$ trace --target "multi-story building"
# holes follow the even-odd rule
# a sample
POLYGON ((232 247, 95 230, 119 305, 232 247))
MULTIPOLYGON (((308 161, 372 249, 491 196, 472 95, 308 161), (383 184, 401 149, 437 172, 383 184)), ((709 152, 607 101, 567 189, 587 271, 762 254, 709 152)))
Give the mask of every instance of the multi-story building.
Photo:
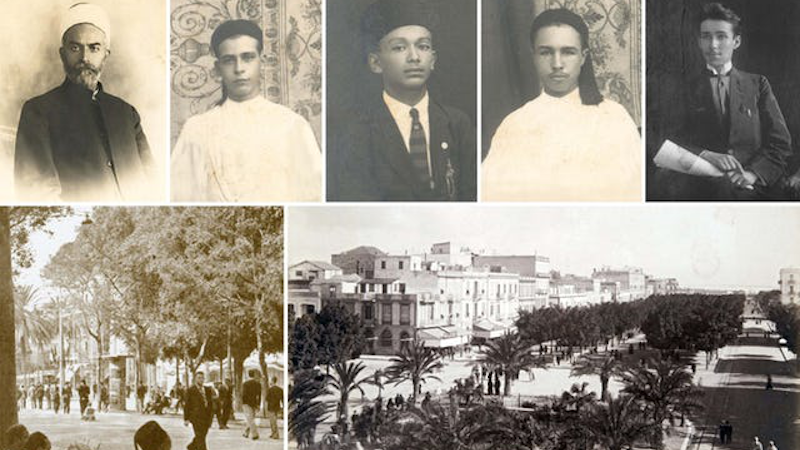
POLYGON ((600 280, 602 282, 614 282, 619 283, 619 289, 615 301, 622 302, 626 302, 644 298, 646 294, 646 285, 644 272, 639 268, 630 268, 614 269, 606 267, 593 271, 592 278, 600 280))
POLYGON ((500 267, 502 271, 519 274, 519 309, 529 311, 544 307, 548 304, 548 300, 550 289, 550 261, 548 257, 537 255, 521 255, 499 256, 475 255, 472 259, 472 266, 492 270, 500 267))
POLYGON ((448 243, 434 244, 431 252, 423 255, 389 255, 377 249, 352 251, 332 256, 332 260, 349 264, 344 273, 357 267, 372 276, 359 278, 354 292, 344 288, 345 280, 316 280, 313 285, 330 286, 319 291, 323 304, 327 302, 339 302, 363 319, 367 328, 369 353, 394 354, 416 338, 430 347, 444 348, 464 345, 474 340, 482 340, 495 338, 512 329, 519 307, 519 274, 503 271, 499 268, 489 269, 471 267, 471 256, 466 249, 451 253, 448 243))
POLYGON ((601 280, 569 274, 563 276, 557 273, 553 273, 550 282, 548 305, 553 306, 558 306, 563 308, 585 306, 600 303, 603 298, 601 292, 601 280))
POLYGON ((800 268, 782 268, 780 271, 780 278, 779 283, 781 294, 781 303, 786 304, 796 304, 800 303, 800 268))
POLYGON ((668 295, 678 293, 679 289, 680 289, 678 281, 674 278, 652 278, 648 276, 646 279, 646 296, 655 295, 668 295))
POLYGON ((374 247, 368 246, 360 246, 342 253, 331 256, 331 263, 335 266, 341 268, 344 274, 356 274, 363 278, 375 278, 375 262, 377 258, 388 256, 384 252, 374 247))
POLYGON ((310 281, 317 279, 329 279, 335 276, 343 274, 343 270, 335 265, 322 261, 303 261, 289 267, 289 281, 303 280, 310 281))

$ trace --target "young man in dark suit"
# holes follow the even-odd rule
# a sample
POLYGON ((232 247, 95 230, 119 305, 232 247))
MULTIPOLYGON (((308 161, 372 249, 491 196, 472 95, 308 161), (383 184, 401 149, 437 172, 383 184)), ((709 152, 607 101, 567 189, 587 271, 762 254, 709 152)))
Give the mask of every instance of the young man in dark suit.
POLYGON ((674 137, 674 141, 708 161, 725 175, 720 178, 695 177, 664 171, 657 173, 657 183, 664 200, 768 200, 778 197, 783 183, 788 159, 791 154, 791 138, 784 118, 768 81, 764 76, 745 72, 734 67, 732 61, 733 53, 742 43, 741 20, 733 11, 718 3, 704 5, 700 19, 698 44, 706 63, 704 70, 690 80, 684 126, 674 137))
POLYGON ((188 446, 188 450, 206 450, 206 436, 213 420, 213 416, 215 408, 215 394, 212 388, 204 386, 204 373, 198 372, 195 376, 193 385, 189 387, 186 393, 186 401, 184 409, 184 423, 187 427, 190 422, 195 434, 194 438, 188 446))
POLYGON ((430 6, 421 1, 379 0, 369 7, 362 18, 362 34, 368 55, 367 60, 370 71, 382 77, 383 93, 374 96, 374 101, 363 108, 358 118, 345 129, 335 131, 328 147, 328 199, 343 201, 474 201, 476 197, 476 150, 475 129, 464 112, 440 103, 428 93, 427 84, 437 59, 433 41, 430 6))

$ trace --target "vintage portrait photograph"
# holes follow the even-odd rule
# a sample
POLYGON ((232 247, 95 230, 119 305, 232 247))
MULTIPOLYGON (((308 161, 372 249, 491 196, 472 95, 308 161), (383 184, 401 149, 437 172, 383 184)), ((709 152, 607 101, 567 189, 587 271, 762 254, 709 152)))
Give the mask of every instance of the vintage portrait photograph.
POLYGON ((166 68, 164 0, 125 1, 95 0, 89 3, 72 0, 8 0, 3 2, 4 13, 0 23, 0 38, 9 44, 0 67, 1 90, 0 117, 0 201, 41 203, 82 202, 112 203, 162 201, 166 199, 165 166, 166 161, 167 107, 164 83, 166 68))
POLYGON ((641 95, 640 0, 502 0, 482 3, 482 136, 481 201, 641 201, 641 95))
POLYGON ((175 202, 214 202, 231 203, 320 201, 322 197, 322 156, 320 143, 321 97, 322 8, 320 0, 280 0, 263 2, 247 0, 174 0, 170 3, 171 175, 171 200, 175 202))
POLYGON ((470 0, 329 0, 327 4, 326 68, 327 86, 327 200, 334 201, 476 201, 476 105, 477 1, 470 0))
POLYGON ((800 399, 797 347, 799 333, 800 213, 797 208, 763 207, 612 206, 540 207, 535 208, 445 205, 437 207, 289 207, 287 212, 289 419, 290 448, 313 449, 451 450, 528 449, 795 449, 800 442, 796 420, 800 399), (756 241, 749 238, 767 227, 772 231, 756 241))
POLYGON ((647 7, 647 200, 680 201, 779 201, 800 199, 800 104, 797 100, 800 96, 800 55, 797 51, 800 40, 800 4, 790 1, 772 0, 756 3, 739 0, 713 1, 648 1, 647 7))
POLYGON ((4 448, 43 450, 97 450, 134 448, 138 450, 205 449, 283 450, 285 370, 283 312, 283 209, 278 207, 74 207, 0 207, 0 427, 4 448))

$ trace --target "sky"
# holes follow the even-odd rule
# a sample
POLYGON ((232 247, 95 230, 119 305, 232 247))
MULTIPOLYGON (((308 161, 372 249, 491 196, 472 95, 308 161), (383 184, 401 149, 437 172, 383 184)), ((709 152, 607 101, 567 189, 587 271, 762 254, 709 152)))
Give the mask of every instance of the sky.
POLYGON ((39 294, 39 302, 45 302, 49 296, 54 295, 54 290, 47 286, 47 281, 42 279, 41 271, 62 245, 75 239, 79 225, 85 218, 86 213, 90 212, 90 208, 84 207, 73 207, 74 214, 68 217, 50 221, 47 228, 53 233, 50 235, 42 231, 31 233, 29 245, 34 255, 33 265, 29 268, 20 270, 19 276, 15 278, 14 283, 20 285, 31 285, 37 287, 39 294))
POLYGON ((685 287, 717 289, 777 289, 780 267, 800 267, 800 207, 744 204, 734 206, 661 204, 622 206, 438 205, 340 206, 290 207, 286 215, 287 260, 290 265, 305 260, 321 260, 330 262, 330 255, 362 245, 373 245, 390 254, 419 253, 429 250, 432 243, 449 241, 485 254, 538 254, 550 257, 552 270, 589 276, 594 268, 631 266, 643 268, 647 274, 657 277, 674 277, 685 287))

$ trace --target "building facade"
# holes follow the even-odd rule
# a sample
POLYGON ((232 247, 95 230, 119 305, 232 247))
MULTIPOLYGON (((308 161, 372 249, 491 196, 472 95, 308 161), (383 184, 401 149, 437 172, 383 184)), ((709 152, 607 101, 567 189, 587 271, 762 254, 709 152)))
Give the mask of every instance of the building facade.
POLYGON ((800 303, 800 268, 782 268, 780 271, 780 278, 779 283, 781 295, 781 304, 796 304, 800 303))

